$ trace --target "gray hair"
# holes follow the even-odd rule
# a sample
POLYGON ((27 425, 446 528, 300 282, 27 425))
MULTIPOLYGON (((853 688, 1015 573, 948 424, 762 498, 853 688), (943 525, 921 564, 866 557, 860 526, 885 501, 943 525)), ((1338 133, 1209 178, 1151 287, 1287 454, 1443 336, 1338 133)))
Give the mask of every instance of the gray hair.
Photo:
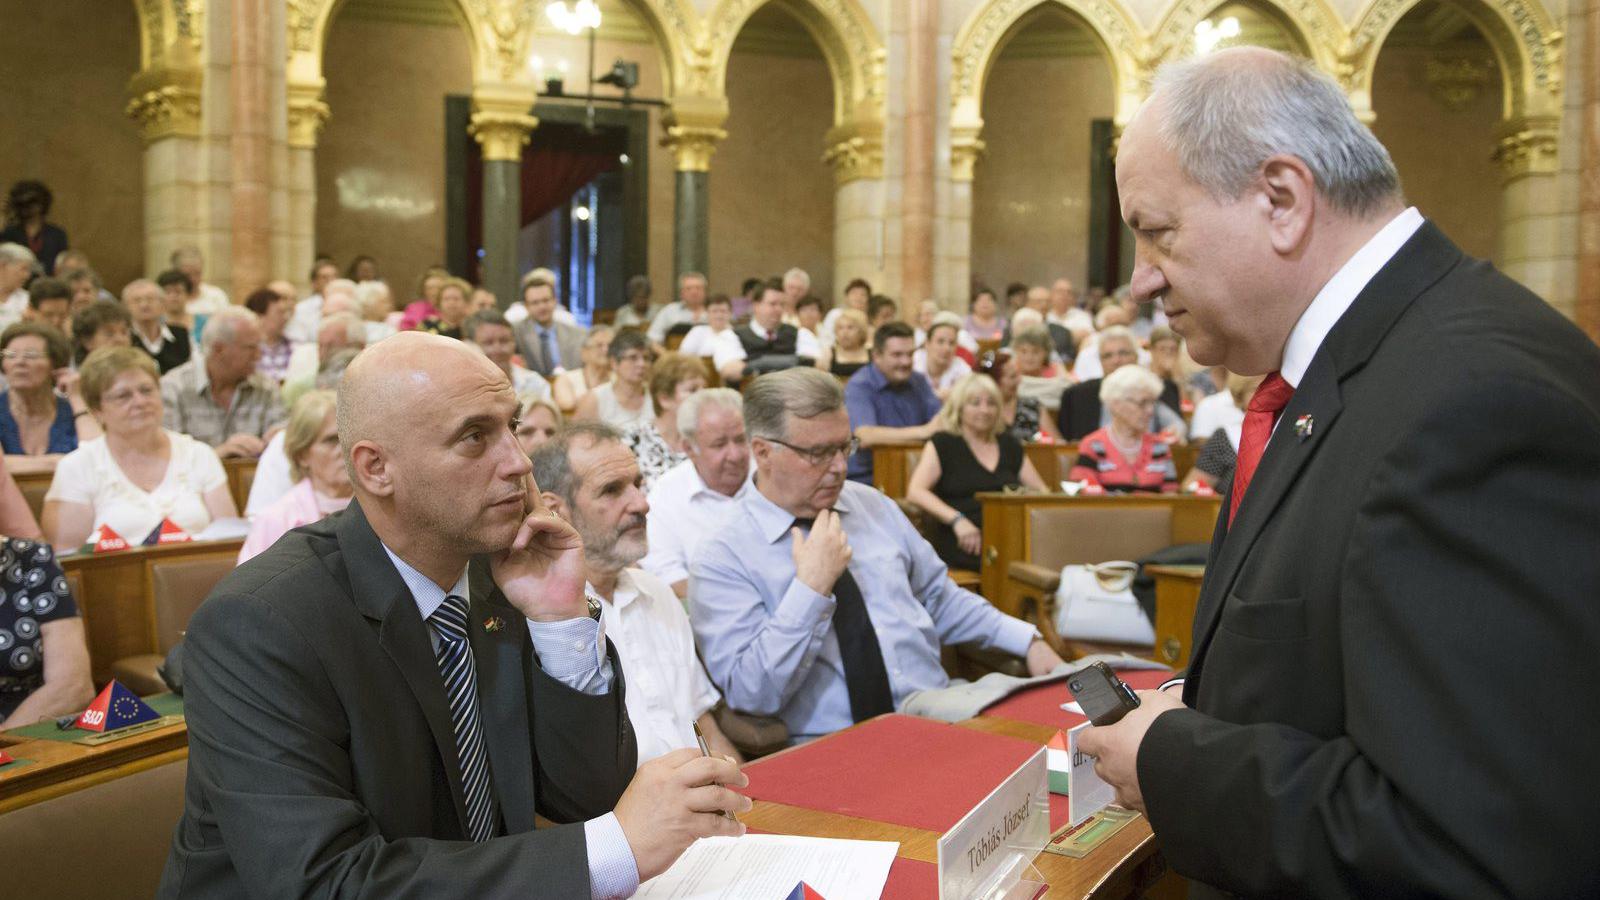
POLYGON ((571 447, 581 438, 585 446, 624 441, 623 433, 613 425, 597 420, 578 420, 562 426, 547 442, 534 450, 530 457, 533 469, 533 476, 539 490, 554 493, 570 505, 574 503, 576 493, 582 482, 574 477, 569 458, 571 447))
POLYGON ((703 389, 692 394, 681 403, 677 412, 677 424, 679 432, 685 442, 695 442, 700 416, 704 408, 710 406, 728 410, 741 417, 743 413, 743 398, 738 391, 728 388, 721 387, 703 389))
POLYGON ((323 332, 336 327, 343 327, 345 334, 346 343, 362 346, 366 345, 366 323, 354 313, 341 311, 330 314, 322 318, 317 329, 317 334, 319 338, 323 332))
POLYGON ((336 351, 321 363, 315 382, 316 389, 336 390, 347 368, 363 350, 357 347, 347 347, 336 351))
POLYGON ((37 269, 39 265, 37 258, 31 250, 22 244, 8 242, 0 244, 0 264, 20 262, 27 262, 31 268, 37 269))
POLYGON ((811 283, 811 279, 808 273, 804 270, 798 267, 793 267, 784 273, 782 280, 786 285, 792 279, 797 279, 803 281, 808 288, 811 283))
POLYGON ((1163 389, 1163 384, 1160 378, 1142 366, 1134 365, 1127 365, 1119 368, 1103 378, 1098 394, 1103 404, 1118 399, 1128 399, 1135 395, 1147 395, 1154 398, 1159 398, 1163 389))
POLYGON ((1118 340, 1126 342, 1137 352, 1139 348, 1138 340, 1130 329, 1121 325, 1114 325, 1106 328, 1098 333, 1097 354, 1109 340, 1118 340))
POLYGON ((778 372, 760 375, 746 391, 744 399, 744 418, 748 436, 782 440, 786 438, 789 417, 808 419, 843 408, 844 395, 837 379, 830 374, 811 367, 797 367, 778 372))
POLYGON ((245 307, 228 306, 211 315, 201 336, 202 354, 209 355, 221 344, 236 342, 241 326, 247 323, 258 323, 258 316, 245 307))
POLYGON ((386 295, 393 299, 392 292, 386 283, 381 280, 374 280, 358 283, 355 289, 355 299, 361 310, 363 315, 371 315, 377 305, 379 298, 386 295))
POLYGON ((1241 196, 1269 157, 1284 154, 1299 158, 1311 172, 1317 189, 1333 208, 1352 216, 1366 216, 1400 195, 1399 176, 1387 150, 1356 117, 1340 87, 1308 60, 1258 48, 1236 48, 1167 64, 1154 76, 1152 96, 1161 98, 1161 135, 1188 177, 1221 201, 1241 196))
POLYGON ((161 289, 155 281, 145 278, 138 278, 124 285, 121 294, 121 299, 125 305, 137 290, 148 290, 156 292, 159 296, 161 289))

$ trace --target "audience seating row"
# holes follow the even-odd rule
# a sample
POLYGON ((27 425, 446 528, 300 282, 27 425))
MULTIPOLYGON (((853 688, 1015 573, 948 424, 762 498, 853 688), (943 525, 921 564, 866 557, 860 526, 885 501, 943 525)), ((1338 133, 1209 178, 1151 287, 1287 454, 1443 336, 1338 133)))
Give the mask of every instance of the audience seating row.
MULTIPOLYGON (((911 474, 917 466, 924 444, 920 442, 898 442, 874 446, 873 451, 873 469, 874 485, 892 499, 905 498, 911 474)), ((1076 443, 1040 443, 1030 442, 1023 447, 1044 484, 1055 490, 1077 459, 1078 451, 1076 443)), ((1196 444, 1178 444, 1171 448, 1174 462, 1180 479, 1191 470, 1201 448, 1196 444)))

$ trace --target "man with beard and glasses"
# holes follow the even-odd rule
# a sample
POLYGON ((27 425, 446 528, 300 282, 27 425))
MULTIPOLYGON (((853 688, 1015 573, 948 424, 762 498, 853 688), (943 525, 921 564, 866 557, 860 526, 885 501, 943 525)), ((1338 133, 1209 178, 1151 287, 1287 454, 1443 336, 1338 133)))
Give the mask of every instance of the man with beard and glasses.
POLYGON ((622 442, 621 432, 603 423, 585 421, 569 425, 532 454, 534 477, 550 510, 572 525, 582 539, 588 588, 603 601, 602 621, 605 632, 616 647, 629 689, 624 700, 637 739, 641 764, 679 748, 696 748, 696 722, 713 754, 740 761, 739 753, 718 729, 712 711, 720 699, 697 658, 692 630, 682 604, 666 582, 636 566, 647 551, 646 515, 649 509, 635 458, 622 442))
POLYGON ((875 489, 846 480, 846 458, 856 447, 842 391, 834 377, 811 367, 764 375, 745 394, 744 418, 757 470, 754 481, 720 526, 700 544, 691 565, 692 622, 711 676, 733 709, 782 718, 794 738, 804 741, 893 710, 912 692, 949 685, 940 661, 941 644, 977 643, 1025 658, 1031 675, 1047 674, 1062 662, 1030 624, 1004 614, 982 598, 955 585, 943 563, 894 502, 875 489))

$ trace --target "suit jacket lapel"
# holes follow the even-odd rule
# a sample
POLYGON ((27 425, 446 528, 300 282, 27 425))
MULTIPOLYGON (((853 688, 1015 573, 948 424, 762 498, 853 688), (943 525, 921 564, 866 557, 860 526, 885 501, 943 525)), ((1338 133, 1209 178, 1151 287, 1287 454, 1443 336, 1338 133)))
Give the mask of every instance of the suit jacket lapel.
POLYGON ((1226 520, 1231 477, 1223 493, 1222 519, 1215 533, 1195 620, 1185 700, 1192 703, 1205 651, 1249 550, 1318 447, 1325 442, 1342 409, 1340 384, 1364 366, 1401 313, 1422 293, 1462 259, 1462 252, 1430 222, 1425 222, 1387 264, 1366 285, 1326 337, 1285 410, 1233 523, 1226 520), (1295 428, 1296 421, 1307 414, 1312 418, 1310 433, 1302 437, 1295 428))
POLYGON ((527 668, 531 663, 531 644, 523 616, 506 602, 492 580, 486 562, 475 561, 469 571, 469 591, 472 597, 467 630, 473 647, 478 684, 479 708, 485 742, 489 753, 493 781, 508 834, 533 831, 536 799, 533 778, 532 735, 527 699, 527 668))
POLYGON ((427 629, 416 606, 414 598, 389 559, 356 500, 352 502, 342 515, 337 532, 355 603, 367 617, 379 622, 379 643, 398 668, 415 697, 437 746, 454 801, 463 836, 467 833, 466 808, 453 727, 443 683, 427 629))

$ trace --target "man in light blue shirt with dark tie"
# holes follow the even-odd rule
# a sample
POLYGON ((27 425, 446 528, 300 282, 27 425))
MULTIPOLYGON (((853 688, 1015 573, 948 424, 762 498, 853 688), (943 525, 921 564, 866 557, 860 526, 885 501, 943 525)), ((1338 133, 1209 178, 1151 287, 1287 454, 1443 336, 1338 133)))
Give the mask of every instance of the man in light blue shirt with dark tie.
POLYGON ((939 659, 942 644, 976 643, 1025 657, 1030 674, 1046 674, 1062 661, 1029 624, 1004 614, 982 598, 955 586, 941 561, 892 500, 872 488, 846 480, 846 459, 855 447, 841 389, 834 378, 816 369, 800 368, 760 376, 744 398, 745 423, 757 469, 753 486, 730 512, 722 528, 702 542, 690 566, 691 618, 708 672, 732 708, 782 718, 797 741, 818 737, 895 708, 908 694, 949 684, 939 659))

